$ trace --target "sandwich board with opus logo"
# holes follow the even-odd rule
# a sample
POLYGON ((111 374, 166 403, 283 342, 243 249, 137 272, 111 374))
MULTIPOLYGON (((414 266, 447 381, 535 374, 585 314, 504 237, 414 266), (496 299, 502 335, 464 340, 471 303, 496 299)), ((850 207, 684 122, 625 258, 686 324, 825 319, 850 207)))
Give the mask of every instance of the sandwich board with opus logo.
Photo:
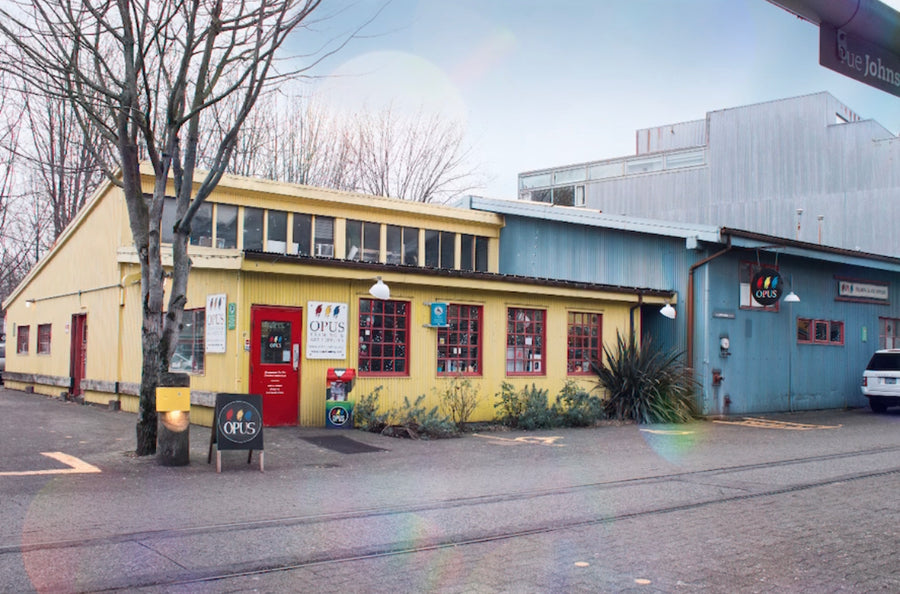
POLYGON ((221 472, 221 450, 249 450, 247 462, 251 462, 254 449, 259 451, 260 471, 264 471, 264 458, 262 408, 262 396, 258 394, 245 394, 217 393, 214 420, 210 440, 208 463, 211 462, 213 446, 216 445, 216 473, 221 472))

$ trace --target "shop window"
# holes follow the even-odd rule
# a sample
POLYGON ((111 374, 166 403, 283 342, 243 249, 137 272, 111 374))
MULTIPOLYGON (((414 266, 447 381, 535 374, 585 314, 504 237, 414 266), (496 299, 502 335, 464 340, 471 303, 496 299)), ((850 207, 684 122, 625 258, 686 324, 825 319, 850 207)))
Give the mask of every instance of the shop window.
POLYGON ((386 225, 386 262, 390 264, 418 265, 418 237, 419 231, 417 228, 386 225))
POLYGON ((438 231, 432 230, 425 230, 425 267, 437 268, 439 264, 440 250, 440 235, 438 231))
POLYGON ((208 202, 204 202, 198 208, 192 220, 191 225, 190 244, 193 245, 207 247, 212 247, 213 211, 213 204, 208 202))
POLYGON ((42 324, 38 325, 37 346, 37 354, 51 354, 51 324, 42 324))
POLYGON ((803 318, 798 318, 797 323, 797 343, 818 344, 840 346, 844 345, 844 326, 843 322, 837 321, 819 320, 803 318))
POLYGON ((881 349, 889 349, 900 348, 900 333, 898 333, 898 328, 900 324, 900 319, 890 318, 879 318, 879 344, 881 349))
POLYGON ((514 308, 508 308, 507 321, 507 375, 545 375, 546 371, 544 364, 545 326, 545 311, 536 309, 514 308))
POLYGON ((312 223, 312 216, 307 214, 295 213, 292 216, 293 220, 292 239, 290 254, 308 256, 311 254, 312 223))
POLYGON ((455 248, 456 234, 451 232, 425 230, 425 265, 429 267, 451 269, 455 269, 455 248))
POLYGON ((482 306, 448 304, 448 326, 437 330, 437 373, 443 375, 481 375, 482 306))
POLYGON ((740 308, 745 309, 776 312, 779 311, 777 302, 770 306, 765 306, 759 303, 753 298, 752 293, 751 281, 754 275, 763 268, 770 268, 778 271, 778 266, 767 265, 763 266, 757 263, 744 261, 740 263, 739 280, 740 278, 740 308))
POLYGON ((568 312, 567 344, 567 373, 571 375, 586 374, 592 374, 591 362, 599 364, 601 357, 602 319, 601 314, 580 312, 568 312))
POLYGON ((361 299, 359 309, 359 340, 358 367, 360 375, 408 375, 409 364, 409 302, 388 300, 361 299))
POLYGON ((178 334, 175 351, 168 369, 172 372, 178 372, 194 374, 203 374, 205 366, 205 309, 194 309, 183 311, 182 327, 178 334))
POLYGON ((237 247, 238 207, 234 205, 221 204, 217 204, 215 208, 216 232, 216 237, 215 244, 217 248, 228 249, 233 249, 237 247))
POLYGON ((329 258, 334 258, 334 218, 321 216, 316 216, 314 220, 314 239, 315 251, 313 255, 316 257, 329 258))
POLYGON ((266 251, 269 252, 283 254, 287 252, 287 213, 283 211, 267 210, 266 251))
POLYGON ((16 350, 17 354, 28 354, 29 342, 29 326, 17 326, 16 343, 16 350))
POLYGON ((263 251, 263 232, 264 210, 259 208, 248 207, 244 207, 243 212, 243 244, 242 249, 248 251, 263 251))
POLYGON ((176 201, 174 197, 165 197, 163 203, 163 208, 160 226, 160 239, 161 243, 171 244, 174 239, 174 226, 177 219, 176 205, 176 201))
POLYGON ((460 263, 460 269, 469 271, 473 270, 483 272, 487 272, 487 251, 488 241, 486 237, 463 234, 461 238, 460 263))

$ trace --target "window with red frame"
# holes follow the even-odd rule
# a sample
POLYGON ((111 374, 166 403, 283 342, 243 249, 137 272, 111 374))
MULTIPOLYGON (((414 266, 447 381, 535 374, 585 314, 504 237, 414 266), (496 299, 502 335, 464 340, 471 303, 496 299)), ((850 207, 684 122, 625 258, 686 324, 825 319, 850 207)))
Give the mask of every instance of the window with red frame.
POLYGON ((448 304, 448 327, 438 329, 437 336, 437 372, 442 375, 457 374, 481 375, 482 306, 448 304))
POLYGON ((43 324, 38 326, 37 347, 37 354, 50 354, 51 350, 51 324, 43 324))
POLYGON ((409 302, 388 300, 361 299, 359 310, 359 337, 358 368, 360 375, 408 375, 409 347, 409 302))
POLYGON ((16 350, 17 354, 28 354, 29 338, 29 326, 17 326, 16 345, 17 345, 16 350))
POLYGON ((592 370, 591 363, 600 361, 601 351, 602 323, 602 315, 594 313, 578 312, 568 312, 567 346, 567 373, 571 375, 590 374, 592 370))
POLYGON ((844 322, 836 321, 818 320, 802 318, 798 318, 797 323, 797 339, 798 343, 831 345, 840 346, 844 345, 844 322))
POLYGON ((508 308, 507 323, 507 375, 545 375, 545 310, 520 308, 508 308))

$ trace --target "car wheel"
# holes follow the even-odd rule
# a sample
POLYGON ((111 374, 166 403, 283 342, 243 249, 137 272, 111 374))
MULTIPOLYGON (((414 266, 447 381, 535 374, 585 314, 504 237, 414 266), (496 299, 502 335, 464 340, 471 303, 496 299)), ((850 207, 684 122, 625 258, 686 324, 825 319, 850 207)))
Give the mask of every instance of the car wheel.
POLYGON ((870 398, 869 400, 870 406, 873 412, 878 413, 885 413, 887 409, 887 405, 879 398, 870 398))

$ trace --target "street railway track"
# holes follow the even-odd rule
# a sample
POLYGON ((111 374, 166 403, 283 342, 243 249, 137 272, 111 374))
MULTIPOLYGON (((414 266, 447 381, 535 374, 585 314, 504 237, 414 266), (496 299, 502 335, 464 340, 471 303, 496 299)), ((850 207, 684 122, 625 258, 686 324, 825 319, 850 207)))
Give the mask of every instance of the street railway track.
MULTIPOLYGON (((857 458, 900 451, 900 445, 870 449, 666 474, 637 478, 587 483, 547 489, 526 490, 512 493, 473 496, 396 506, 383 506, 343 512, 275 518, 174 529, 142 531, 78 539, 68 539, 21 545, 0 545, 0 555, 23 554, 127 543, 155 542, 198 535, 231 534, 264 529, 298 527, 335 522, 446 510, 485 505, 518 502, 583 492, 611 490, 634 485, 648 485, 678 481, 687 481, 764 468, 769 469, 788 466, 857 458)), ((711 506, 781 495, 847 482, 900 474, 900 466, 883 469, 852 473, 819 480, 803 481, 787 486, 720 496, 710 499, 553 523, 520 529, 459 536, 420 543, 399 542, 386 546, 363 547, 334 555, 326 553, 270 563, 258 562, 238 566, 231 564, 229 568, 210 568, 204 571, 190 570, 190 575, 139 575, 127 583, 76 590, 80 592, 105 592, 127 589, 190 585, 278 572, 285 572, 319 565, 345 563, 362 560, 417 553, 576 529, 649 516, 679 512, 711 506)))

